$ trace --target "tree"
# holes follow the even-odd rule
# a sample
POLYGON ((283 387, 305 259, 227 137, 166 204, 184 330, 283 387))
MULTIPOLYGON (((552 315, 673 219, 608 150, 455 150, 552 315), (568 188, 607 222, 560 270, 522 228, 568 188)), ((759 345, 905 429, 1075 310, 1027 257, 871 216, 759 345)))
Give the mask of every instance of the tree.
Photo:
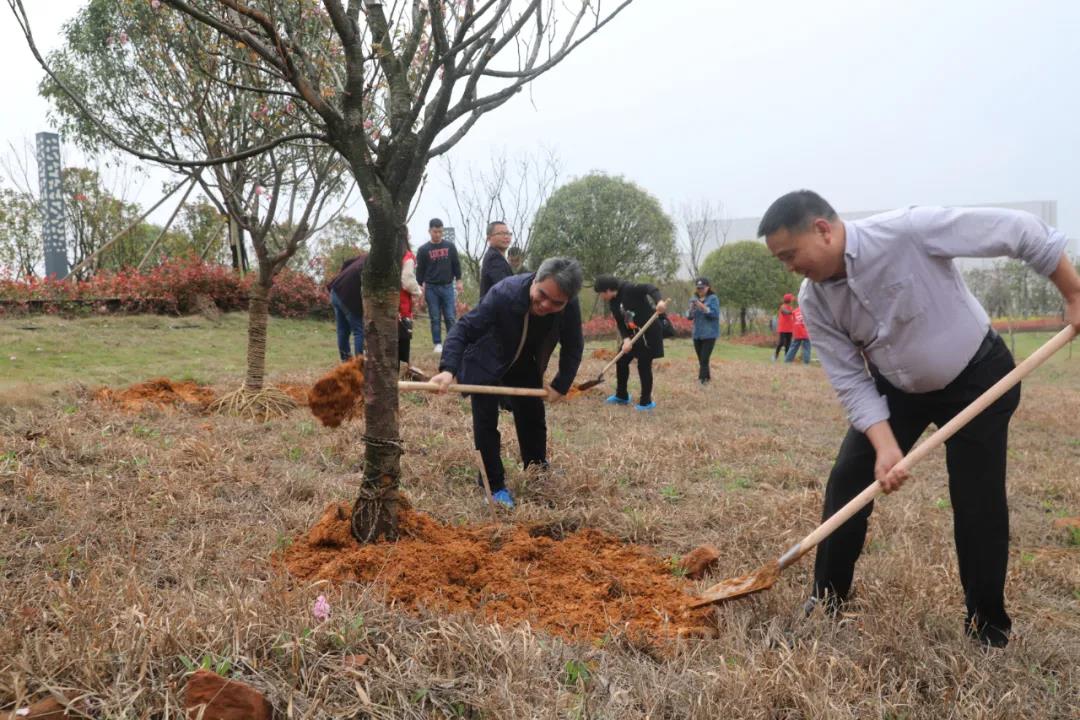
MULTIPOLYGON (((364 270, 366 358, 364 478, 353 514, 353 532, 362 543, 380 536, 395 537, 401 446, 398 423, 397 307, 401 253, 408 212, 429 161, 451 149, 488 113, 504 104, 530 82, 553 68, 630 4, 631 0, 617 0, 603 9, 591 0, 530 0, 516 4, 508 0, 401 1, 386 9, 382 0, 321 0, 161 0, 158 7, 175 11, 180 29, 198 28, 199 52, 220 61, 204 79, 263 100, 272 117, 286 116, 296 121, 249 138, 246 146, 206 158, 146 151, 111 133, 114 144, 145 159, 184 168, 238 161, 284 144, 312 139, 326 142, 348 163, 367 208, 371 250, 364 270), (225 65, 238 71, 235 76, 223 77, 225 65), (232 55, 233 48, 244 49, 243 58, 232 55)), ((49 71, 33 42, 22 0, 8 0, 37 59, 49 71)), ((83 86, 62 85, 86 117, 95 117, 95 107, 82 100, 83 86)), ((174 28, 163 25, 139 41, 167 45, 174 28)))
POLYGON ((529 255, 533 263, 552 255, 568 255, 579 259, 587 278, 607 273, 623 277, 646 277, 657 280, 668 280, 678 268, 678 255, 674 237, 674 226, 657 199, 633 183, 622 178, 599 173, 594 173, 568 183, 555 191, 537 214, 529 255))
POLYGON ((494 220, 504 220, 514 237, 513 243, 524 255, 528 254, 538 209, 545 204, 558 182, 560 164, 554 149, 544 149, 535 154, 523 152, 509 159, 505 151, 494 153, 486 170, 469 167, 463 170, 454 166, 450 158, 446 157, 443 163, 447 184, 453 194, 455 209, 446 211, 457 231, 455 243, 475 284, 479 285, 480 264, 487 247, 486 226, 494 220))
POLYGON ((339 271, 344 261, 355 256, 363 251, 367 251, 369 247, 367 228, 362 222, 348 215, 341 215, 329 223, 313 239, 314 244, 310 248, 312 257, 310 263, 321 282, 325 283, 339 271))
MULTIPOLYGON (((277 83, 251 67, 248 50, 223 41, 214 30, 144 2, 93 0, 65 27, 65 47, 49 57, 53 73, 43 85, 43 94, 52 100, 62 122, 61 129, 94 151, 119 138, 123 145, 174 167, 182 157, 197 156, 211 162, 207 171, 185 167, 183 171, 230 221, 235 265, 244 268, 244 235, 249 239, 257 259, 257 278, 250 286, 247 367, 243 386, 218 400, 216 409, 266 419, 295 405, 282 391, 264 386, 269 294, 275 278, 317 226, 329 200, 343 192, 344 163, 325 145, 298 142, 277 144, 254 157, 237 157, 239 151, 295 124, 287 103, 252 91, 272 92, 277 83), (96 108, 94 117, 82 113, 82 102, 96 108), (79 88, 80 96, 68 94, 64 88, 79 88)), ((125 259, 131 266, 141 261, 142 253, 125 259)))
POLYGON ((702 264, 702 273, 708 277, 721 304, 738 308, 741 334, 747 333, 747 311, 752 308, 770 309, 779 303, 784 293, 797 291, 799 278, 788 271, 772 255, 764 244, 753 241, 742 241, 723 246, 710 253, 702 264))
POLYGON ((687 266, 693 276, 698 277, 702 275, 701 264, 705 248, 715 244, 718 248, 725 245, 732 221, 726 217, 723 203, 703 199, 693 203, 685 203, 679 213, 686 239, 686 250, 687 266))
POLYGON ((0 188, 0 277, 10 274, 14 279, 29 279, 35 277, 39 268, 44 262, 42 242, 40 232, 40 212, 34 199, 21 192, 8 188, 0 188))

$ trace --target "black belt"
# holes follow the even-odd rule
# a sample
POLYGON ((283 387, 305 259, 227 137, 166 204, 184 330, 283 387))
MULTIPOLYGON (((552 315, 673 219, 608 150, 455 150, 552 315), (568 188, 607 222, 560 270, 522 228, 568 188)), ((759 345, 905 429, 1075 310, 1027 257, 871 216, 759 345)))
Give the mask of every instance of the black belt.
POLYGON ((1000 338, 999 334, 991 327, 982 341, 979 347, 969 362, 968 366, 974 365, 980 362, 988 356, 1000 338))

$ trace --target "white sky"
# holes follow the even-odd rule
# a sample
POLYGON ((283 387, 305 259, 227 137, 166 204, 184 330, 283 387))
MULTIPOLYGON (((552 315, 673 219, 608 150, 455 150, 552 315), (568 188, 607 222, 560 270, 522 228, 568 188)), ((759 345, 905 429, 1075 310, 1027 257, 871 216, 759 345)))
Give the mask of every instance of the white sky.
MULTIPOLYGON (((960 204, 1031 200, 1058 200, 1058 225, 1072 237, 1080 237, 1080 26, 1080 3, 1075 0, 859 0, 637 0, 620 17, 525 93, 483 118, 453 153, 455 164, 485 164, 494 149, 534 151, 542 143, 558 150, 566 179, 595 170, 624 175, 656 195, 667 209, 701 197, 724 202, 730 216, 759 216, 775 197, 799 186, 818 190, 839 210, 883 209, 909 204, 960 204)), ((0 140, 18 144, 47 128, 46 105, 35 93, 41 75, 5 3, 0 8, 0 65, 6 69, 5 108, 0 116, 0 140)), ((60 24, 81 6, 79 0, 34 0, 26 2, 40 47, 54 48, 60 24)), ((450 206, 436 168, 414 219, 413 237, 422 234, 426 218, 450 206)), ((138 199, 146 205, 156 200, 156 182, 138 199)))

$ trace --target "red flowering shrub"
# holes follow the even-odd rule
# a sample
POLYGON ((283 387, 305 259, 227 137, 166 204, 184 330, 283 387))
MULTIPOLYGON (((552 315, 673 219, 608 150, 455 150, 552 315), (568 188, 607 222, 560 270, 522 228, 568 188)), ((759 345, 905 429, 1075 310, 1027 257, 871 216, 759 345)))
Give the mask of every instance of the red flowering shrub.
MULTIPOLYGON (((269 297, 269 313, 275 316, 295 318, 313 316, 331 316, 332 312, 328 292, 310 276, 284 267, 275 278, 269 297)), ((243 282, 245 295, 254 280, 254 275, 248 275, 243 282)))
MULTIPOLYGON (((1015 319, 1011 320, 1011 328, 1015 332, 1058 331, 1065 325, 1064 321, 1059 317, 1044 317, 1020 319, 1015 319)), ((1000 333, 1007 332, 1010 326, 1010 321, 1003 319, 999 319, 992 322, 992 327, 1000 333)))
MULTIPOLYGON (((97 312, 141 312, 165 314, 182 314, 196 311, 196 297, 208 296, 222 312, 247 309, 249 288, 255 277, 252 273, 242 279, 231 268, 206 262, 196 257, 169 259, 157 267, 141 273, 128 269, 113 273, 101 272, 85 282, 35 278, 25 281, 0 279, 0 314, 43 312, 53 314, 78 308, 89 308, 97 312)), ((328 294, 307 275, 286 269, 276 277, 270 296, 270 314, 284 317, 327 316, 330 312, 328 294)))
POLYGON ((583 323, 582 328, 585 340, 595 339, 610 338, 616 337, 617 333, 615 322, 613 317, 609 316, 603 316, 594 318, 583 323))
MULTIPOLYGON (((612 338, 618 336, 614 318, 610 316, 603 316, 594 318, 582 324, 583 333, 585 340, 612 338)), ((669 313, 667 317, 671 322, 678 338, 687 338, 692 337, 693 321, 678 314, 669 313)))

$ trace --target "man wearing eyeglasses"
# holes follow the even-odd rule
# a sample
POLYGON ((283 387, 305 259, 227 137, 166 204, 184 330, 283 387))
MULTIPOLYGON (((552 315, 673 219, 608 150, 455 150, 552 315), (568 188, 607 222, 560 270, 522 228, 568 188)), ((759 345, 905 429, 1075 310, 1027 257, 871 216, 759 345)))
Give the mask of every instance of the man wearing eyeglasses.
POLYGON ((488 247, 481 261, 479 297, 481 301, 491 287, 501 280, 514 274, 511 266, 506 257, 507 250, 512 242, 512 234, 505 222, 497 220, 487 224, 487 239, 488 247))
MULTIPOLYGON (((455 383, 537 388, 545 387, 543 377, 556 344, 560 346, 558 372, 547 386, 547 401, 558 401, 568 393, 580 364, 584 344, 577 296, 583 283, 582 269, 575 259, 558 257, 545 260, 534 274, 514 275, 496 284, 477 306, 458 321, 448 334, 440 361, 440 372, 431 380, 445 388, 455 383)), ((480 451, 494 500, 509 508, 515 505, 505 483, 505 472, 501 458, 501 436, 498 429, 500 395, 473 395, 471 399, 475 448, 480 451)), ((513 396, 509 398, 524 467, 547 467, 547 438, 545 409, 542 398, 513 396)))

